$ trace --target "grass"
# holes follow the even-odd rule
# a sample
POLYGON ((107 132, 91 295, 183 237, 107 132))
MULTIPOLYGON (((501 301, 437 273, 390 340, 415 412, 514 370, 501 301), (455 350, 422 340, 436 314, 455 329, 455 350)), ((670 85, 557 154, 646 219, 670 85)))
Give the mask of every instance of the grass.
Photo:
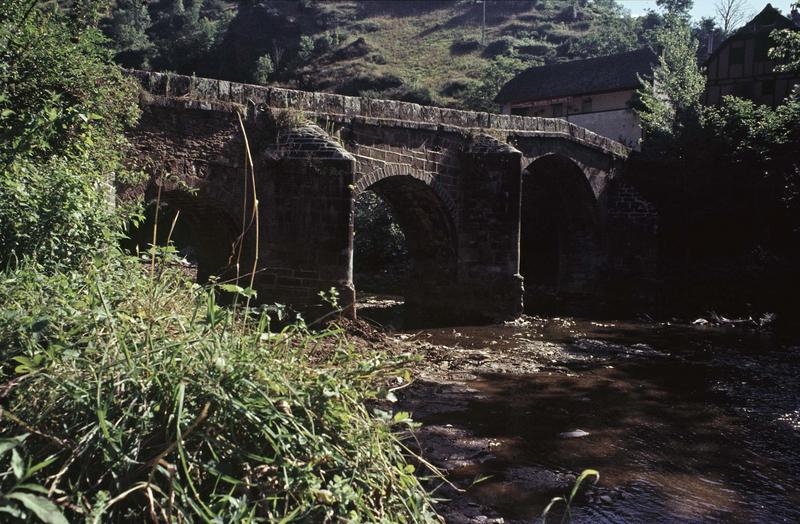
POLYGON ((311 333, 301 321, 273 333, 266 310, 237 311, 216 304, 218 289, 203 288, 187 280, 178 270, 160 261, 153 276, 141 261, 110 251, 79 270, 48 275, 30 264, 0 274, 0 397, 3 401, 0 427, 0 511, 21 519, 35 515, 46 522, 86 521, 269 522, 430 522, 436 519, 428 497, 406 460, 405 449, 396 435, 409 420, 369 411, 365 402, 386 396, 385 379, 403 374, 404 360, 358 350, 337 326, 311 333))
MULTIPOLYGON (((326 55, 306 68, 312 74, 325 79, 325 89, 332 89, 358 74, 393 74, 403 78, 405 85, 427 87, 437 96, 436 104, 458 106, 460 99, 442 94, 442 90, 450 81, 480 78, 492 59, 482 54, 483 47, 464 53, 454 53, 451 49, 454 43, 466 40, 481 40, 480 6, 466 4, 450 4, 437 8, 416 10, 410 9, 399 17, 397 13, 367 12, 359 16, 340 14, 342 33, 349 35, 345 45, 359 37, 364 37, 372 52, 379 54, 386 60, 384 64, 372 64, 362 58, 342 61, 330 61, 326 55), (366 33, 363 27, 370 27, 366 33)), ((520 30, 529 33, 541 33, 546 47, 569 37, 575 38, 588 33, 584 30, 571 29, 565 24, 551 24, 565 4, 555 2, 548 8, 536 7, 532 1, 525 9, 501 3, 490 4, 487 13, 486 45, 504 37, 515 37, 520 30)), ((336 4, 336 10, 347 11, 349 4, 345 2, 336 4)), ((542 56, 553 53, 545 49, 542 56)))

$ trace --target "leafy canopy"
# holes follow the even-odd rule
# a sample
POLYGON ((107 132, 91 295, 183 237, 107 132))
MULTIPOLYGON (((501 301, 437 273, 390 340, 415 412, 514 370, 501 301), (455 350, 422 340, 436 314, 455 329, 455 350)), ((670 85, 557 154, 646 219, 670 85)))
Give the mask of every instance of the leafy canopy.
POLYGON ((697 64, 696 58, 698 43, 693 37, 688 23, 680 17, 673 15, 667 15, 664 26, 656 30, 655 39, 658 46, 662 51, 651 79, 642 79, 643 86, 638 92, 640 106, 638 112, 646 134, 673 136, 679 132, 679 128, 698 118, 700 101, 705 85, 705 79, 697 64))

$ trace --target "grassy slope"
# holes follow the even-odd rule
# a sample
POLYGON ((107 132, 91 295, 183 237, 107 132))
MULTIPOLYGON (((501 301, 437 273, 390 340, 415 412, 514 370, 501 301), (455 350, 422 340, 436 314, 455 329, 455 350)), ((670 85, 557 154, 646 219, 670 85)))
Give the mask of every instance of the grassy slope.
MULTIPOLYGON (((331 52, 318 58, 301 71, 301 75, 325 80, 312 82, 310 87, 334 90, 356 74, 373 74, 389 73, 399 76, 408 85, 429 87, 438 98, 440 103, 453 104, 458 100, 441 95, 441 90, 452 80, 478 79, 491 60, 483 48, 464 54, 456 54, 451 51, 452 44, 461 40, 481 40, 481 6, 448 2, 440 2, 427 9, 416 2, 406 2, 403 9, 386 9, 385 2, 373 2, 368 10, 351 2, 330 7, 342 23, 341 29, 347 36, 344 46, 361 36, 365 39, 372 54, 377 54, 385 58, 385 64, 371 63, 370 56, 340 61, 332 60, 331 52)), ((538 42, 555 46, 569 38, 578 37, 592 29, 593 11, 588 7, 583 13, 584 19, 569 24, 556 22, 566 2, 529 2, 498 2, 487 6, 487 45, 504 37, 528 36, 524 33, 539 33, 538 42)), ((533 63, 546 57, 539 55, 520 55, 533 63)))

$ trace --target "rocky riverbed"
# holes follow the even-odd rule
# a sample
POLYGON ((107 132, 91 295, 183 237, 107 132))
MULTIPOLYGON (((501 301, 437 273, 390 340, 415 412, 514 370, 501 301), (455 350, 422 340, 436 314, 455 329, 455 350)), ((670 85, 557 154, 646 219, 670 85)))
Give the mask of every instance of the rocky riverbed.
MULTIPOLYGON (((411 443, 423 458, 442 472, 446 481, 433 477, 428 481, 440 499, 439 510, 448 523, 525 523, 541 521, 542 510, 553 497, 566 495, 583 468, 600 469, 601 482, 587 484, 575 501, 572 522, 800 522, 800 416, 800 386, 795 378, 800 370, 800 345, 791 338, 753 327, 684 323, 608 322, 529 318, 503 325, 397 331, 386 335, 386 342, 423 356, 412 384, 398 392, 394 410, 407 411, 422 424, 411 443)), ((561 508, 557 508, 549 521, 560 522, 561 508)))

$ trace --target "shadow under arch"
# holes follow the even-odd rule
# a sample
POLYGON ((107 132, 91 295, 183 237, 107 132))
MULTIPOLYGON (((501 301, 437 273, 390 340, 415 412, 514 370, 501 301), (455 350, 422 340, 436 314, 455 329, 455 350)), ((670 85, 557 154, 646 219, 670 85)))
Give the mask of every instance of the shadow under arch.
POLYGON ((524 279, 524 305, 526 313, 563 313, 585 308, 592 297, 598 295, 600 280, 605 264, 603 241, 604 237, 599 203, 582 169, 572 160, 556 154, 549 154, 538 158, 529 164, 522 172, 522 200, 520 218, 520 273, 524 279))
POLYGON ((195 195, 182 190, 162 190, 157 215, 156 206, 158 199, 155 191, 148 190, 147 195, 144 222, 132 230, 130 237, 131 247, 138 246, 140 252, 145 252, 153 242, 153 227, 157 226, 156 244, 164 247, 169 239, 181 256, 196 267, 196 280, 200 283, 206 283, 213 275, 222 279, 232 277, 235 273, 231 267, 231 257, 234 245, 241 229, 241 216, 238 221, 221 205, 202 195, 195 195), (173 220, 175 225, 170 236, 173 220))
POLYGON ((457 289, 457 239, 454 219, 447 203, 440 196, 433 186, 425 181, 410 175, 384 176, 366 187, 359 187, 355 198, 363 191, 371 190, 386 203, 404 235, 410 263, 408 278, 404 286, 405 310, 406 321, 413 324, 434 324, 448 321, 455 317, 453 309, 455 293, 457 289))

